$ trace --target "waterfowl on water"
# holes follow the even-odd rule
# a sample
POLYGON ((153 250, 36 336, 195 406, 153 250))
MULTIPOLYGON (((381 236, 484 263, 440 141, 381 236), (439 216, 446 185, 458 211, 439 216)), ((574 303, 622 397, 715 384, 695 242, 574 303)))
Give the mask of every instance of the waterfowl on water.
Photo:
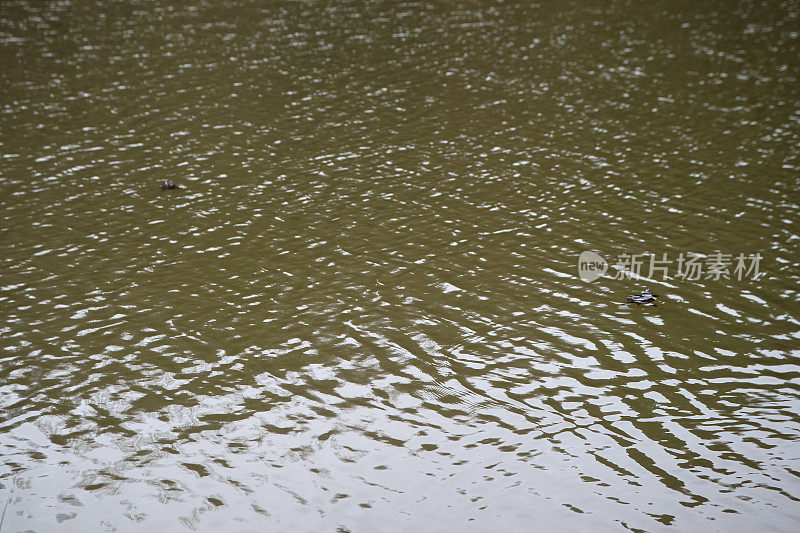
POLYGON ((650 305, 648 304, 656 305, 655 301, 658 295, 652 293, 650 289, 646 289, 640 294, 635 294, 628 296, 627 301, 629 303, 634 303, 638 305, 650 305))
POLYGON ((182 188, 169 180, 167 179, 162 183, 160 184, 160 188, 162 191, 169 190, 174 190, 182 188))

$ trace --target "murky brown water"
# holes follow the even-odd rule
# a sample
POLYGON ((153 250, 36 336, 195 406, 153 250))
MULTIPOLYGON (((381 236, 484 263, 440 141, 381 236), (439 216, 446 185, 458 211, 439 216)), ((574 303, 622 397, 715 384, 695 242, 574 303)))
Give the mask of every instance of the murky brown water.
POLYGON ((8 503, 0 531, 515 531, 796 531, 800 526, 800 231, 800 10, 795 2, 526 3, 114 3, 17 1, 0 6, 0 260, 0 507, 8 503), (592 283, 578 279, 578 255, 588 249, 613 263, 623 254, 690 254, 762 255, 759 276, 683 277, 642 272, 646 279, 615 279, 616 268, 592 283), (657 308, 625 305, 625 296, 648 286, 660 296, 657 308), (184 188, 161 193, 157 184, 167 177, 184 188))

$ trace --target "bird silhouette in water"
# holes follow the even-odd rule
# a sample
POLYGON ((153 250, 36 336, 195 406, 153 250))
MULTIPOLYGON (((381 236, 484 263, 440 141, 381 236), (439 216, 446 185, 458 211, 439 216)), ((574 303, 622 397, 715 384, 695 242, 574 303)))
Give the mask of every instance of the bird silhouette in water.
POLYGON ((162 191, 171 190, 176 190, 181 188, 181 187, 167 179, 168 180, 166 180, 160 184, 160 188, 162 191))
POLYGON ((633 303, 639 305, 651 305, 655 306, 657 304, 655 302, 658 295, 652 293, 650 289, 646 289, 640 294, 634 294, 627 297, 627 303, 633 303))

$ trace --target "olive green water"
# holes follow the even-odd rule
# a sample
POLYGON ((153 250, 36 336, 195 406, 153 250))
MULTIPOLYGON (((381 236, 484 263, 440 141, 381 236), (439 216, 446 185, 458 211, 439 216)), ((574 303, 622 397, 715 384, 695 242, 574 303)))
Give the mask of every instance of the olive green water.
POLYGON ((463 3, 258 2, 158 3, 22 2, 0 6, 0 509, 8 501, 0 531, 578 531, 797 531, 800 526, 800 147, 800 9, 794 2, 622 2, 463 3), (761 254, 760 275, 714 279, 643 274, 650 279, 616 279, 614 267, 593 283, 578 278, 578 255, 590 249, 612 262, 622 254, 761 254), (625 296, 647 286, 660 295, 657 308, 624 305, 625 296), (157 183, 167 177, 184 188, 161 193, 157 183))

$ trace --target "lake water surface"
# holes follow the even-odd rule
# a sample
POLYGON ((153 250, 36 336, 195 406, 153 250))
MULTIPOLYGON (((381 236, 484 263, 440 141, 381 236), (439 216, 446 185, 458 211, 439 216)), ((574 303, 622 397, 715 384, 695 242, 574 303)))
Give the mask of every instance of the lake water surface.
POLYGON ((16 0, 0 6, 0 507, 7 505, 0 531, 421 531, 782 531, 800 530, 800 6, 790 1, 541 2, 113 2, 16 0), (591 283, 579 278, 578 256, 591 250, 612 265, 591 283), (648 287, 659 295, 657 307, 624 304, 627 295, 648 287), (622 277, 614 266, 639 253, 645 264, 637 277, 622 277), (704 269, 678 276, 679 257, 704 269), (161 192, 163 178, 184 188, 161 192))

